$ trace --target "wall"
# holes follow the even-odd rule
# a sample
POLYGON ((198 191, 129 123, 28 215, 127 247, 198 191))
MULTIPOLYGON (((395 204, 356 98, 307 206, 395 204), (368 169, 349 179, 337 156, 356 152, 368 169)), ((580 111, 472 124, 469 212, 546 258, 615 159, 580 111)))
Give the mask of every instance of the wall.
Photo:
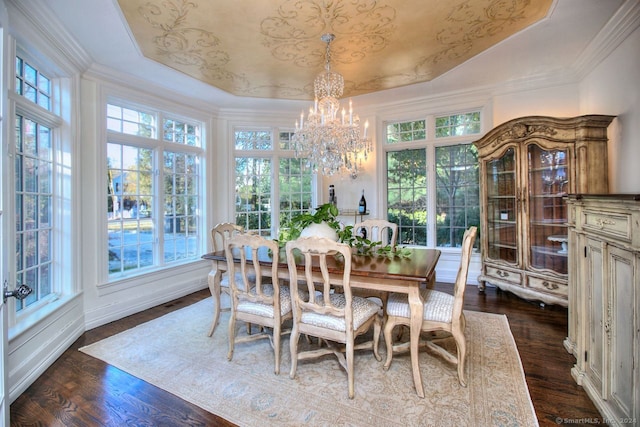
POLYGON ((556 117, 573 117, 579 115, 579 88, 577 84, 568 84, 568 85, 548 87, 547 88, 504 94, 500 94, 493 97, 493 123, 494 127, 515 118, 536 115, 556 117))
POLYGON ((640 193, 640 169, 637 164, 640 157, 640 29, 637 29, 627 38, 580 83, 580 114, 594 113, 616 115, 616 119, 609 128, 609 161, 610 191, 618 193, 640 193))

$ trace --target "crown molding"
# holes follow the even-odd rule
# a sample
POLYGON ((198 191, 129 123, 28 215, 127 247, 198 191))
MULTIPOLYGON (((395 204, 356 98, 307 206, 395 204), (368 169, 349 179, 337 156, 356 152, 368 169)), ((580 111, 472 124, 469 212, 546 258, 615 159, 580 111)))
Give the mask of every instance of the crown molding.
POLYGON ((88 68, 93 61, 91 57, 68 32, 54 16, 50 10, 47 0, 34 0, 27 2, 19 0, 4 0, 9 12, 9 26, 11 34, 21 45, 28 49, 32 49, 52 60, 67 74, 79 73, 88 68))
POLYGON ((634 31, 640 26, 640 2, 637 0, 627 0, 618 10, 578 57, 574 64, 573 69, 577 79, 582 80, 614 50, 634 31))
POLYGON ((214 104, 201 101, 195 99, 182 93, 175 92, 161 86, 151 83, 147 80, 136 77, 130 74, 118 71, 100 64, 93 63, 83 74, 83 78, 93 80, 119 88, 121 91, 132 94, 132 101, 149 96, 154 99, 147 102, 154 102, 158 99, 163 99, 175 105, 183 104, 186 108, 216 116, 218 113, 218 108, 214 104))

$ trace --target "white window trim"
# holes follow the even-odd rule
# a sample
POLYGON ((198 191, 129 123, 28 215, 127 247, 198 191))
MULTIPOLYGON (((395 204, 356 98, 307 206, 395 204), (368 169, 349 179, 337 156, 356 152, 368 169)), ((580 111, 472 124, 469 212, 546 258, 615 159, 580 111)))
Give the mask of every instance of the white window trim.
MULTIPOLYGON (((96 108, 97 119, 96 126, 100 144, 97 150, 98 155, 96 200, 98 217, 95 224, 98 229, 96 240, 98 247, 96 264, 97 270, 97 286, 99 295, 105 295, 148 283, 149 279, 164 271, 171 270, 178 271, 191 264, 203 262, 199 257, 157 266, 159 254, 154 255, 154 266, 139 269, 126 275, 110 275, 108 269, 108 251, 107 218, 105 214, 107 210, 107 203, 103 188, 104 180, 100 178, 107 176, 107 143, 131 145, 156 150, 160 147, 168 150, 200 155, 200 180, 198 184, 201 204, 198 210, 199 222, 199 240, 197 244, 197 253, 206 253, 208 238, 206 212, 210 201, 206 189, 209 174, 207 170, 207 137, 209 129, 209 118, 200 112, 188 109, 187 114, 173 112, 180 106, 161 99, 129 91, 125 94, 119 89, 103 84, 97 99, 99 104, 96 108), (156 140, 107 130, 107 104, 111 104, 156 114, 157 122, 156 140), (161 131, 163 118, 170 118, 201 126, 200 147, 163 141, 161 131), (142 102, 138 98, 145 98, 142 102)), ((158 153, 154 152, 154 179, 155 189, 162 176, 162 159, 156 158, 158 153)), ((159 213, 158 221, 162 221, 164 217, 161 207, 161 197, 157 196, 155 210, 159 213)), ((156 241, 155 245, 161 248, 162 241, 156 241)))
MULTIPOLYGON (((397 114, 381 119, 379 130, 380 137, 377 146, 380 154, 378 162, 380 197, 378 205, 382 207, 380 213, 386 216, 388 211, 387 198, 387 179, 388 175, 386 158, 388 152, 392 152, 413 149, 425 149, 427 158, 427 187, 428 191, 427 208, 427 247, 436 248, 436 208, 435 185, 436 178, 435 155, 435 147, 468 144, 480 139, 490 125, 489 117, 485 117, 486 106, 449 110, 444 108, 437 111, 431 111, 425 115, 408 114, 404 117, 397 114), (435 122, 437 117, 444 117, 459 114, 463 114, 480 111, 481 130, 479 134, 436 138, 435 131, 435 122), (426 127, 426 139, 388 144, 386 140, 386 128, 388 124, 402 122, 420 121, 425 119, 426 127)), ((456 248, 443 248, 447 251, 456 251, 456 248)))
MULTIPOLYGON (((235 182, 236 178, 235 169, 235 161, 236 157, 258 158, 267 158, 272 160, 272 176, 275 184, 277 176, 280 159, 285 158, 296 158, 293 150, 287 150, 279 148, 279 134, 282 132, 292 132, 295 130, 291 127, 263 126, 236 124, 230 125, 230 145, 231 149, 230 170, 231 174, 230 189, 230 194, 233 199, 230 204, 233 217, 233 221, 235 221, 235 182), (271 133, 272 139, 272 150, 245 150, 237 149, 235 145, 235 133, 238 131, 257 132, 267 132, 271 133)), ((271 237, 278 239, 280 225, 279 220, 274 222, 274 218, 280 219, 280 193, 278 185, 272 185, 270 197, 273 202, 271 212, 272 219, 271 230, 271 237)), ((319 180, 317 174, 312 174, 312 197, 311 206, 317 206, 319 198, 318 182, 319 180)))
MULTIPOLYGON (((53 163, 53 198, 52 209, 55 226, 52 231, 52 273, 51 294, 43 298, 16 314, 15 299, 7 299, 7 308, 10 339, 14 339, 61 306, 80 291, 77 286, 77 265, 74 255, 77 251, 77 239, 79 227, 76 220, 79 201, 73 190, 77 185, 78 176, 76 162, 75 143, 70 121, 74 117, 73 92, 75 78, 60 76, 56 65, 52 62, 45 65, 35 59, 28 53, 17 47, 14 39, 9 37, 10 48, 6 54, 12 64, 9 82, 6 124, 8 128, 6 142, 10 160, 3 188, 16 188, 14 155, 15 139, 15 121, 18 115, 31 119, 51 129, 51 135, 53 163), (28 100, 22 95, 16 93, 15 80, 15 61, 17 55, 48 77, 51 83, 51 111, 28 100), (63 109, 64 105, 69 106, 69 110, 63 109)), ((8 195, 4 201, 7 211, 7 241, 15 242, 15 197, 8 195)), ((15 283, 16 254, 12 249, 6 256, 9 282, 15 283)))

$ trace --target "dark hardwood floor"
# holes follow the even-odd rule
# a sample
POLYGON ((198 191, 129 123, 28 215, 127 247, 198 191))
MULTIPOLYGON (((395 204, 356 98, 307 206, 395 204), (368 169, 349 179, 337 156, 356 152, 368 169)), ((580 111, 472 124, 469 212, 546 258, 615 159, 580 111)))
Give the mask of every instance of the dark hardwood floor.
MULTIPOLYGON (((233 424, 81 352, 79 348, 196 302, 211 295, 207 289, 86 332, 33 384, 10 406, 11 426, 229 426, 233 424)), ((469 286, 465 296, 465 309, 506 314, 522 360, 532 400, 541 426, 569 424, 573 426, 602 423, 602 418, 582 388, 573 381, 569 372, 575 361, 565 350, 562 344, 567 331, 567 312, 566 308, 551 306, 541 307, 537 303, 525 301, 509 293, 489 288, 483 294, 474 286, 469 286)), ((437 289, 448 289, 451 285, 437 284, 437 289)))

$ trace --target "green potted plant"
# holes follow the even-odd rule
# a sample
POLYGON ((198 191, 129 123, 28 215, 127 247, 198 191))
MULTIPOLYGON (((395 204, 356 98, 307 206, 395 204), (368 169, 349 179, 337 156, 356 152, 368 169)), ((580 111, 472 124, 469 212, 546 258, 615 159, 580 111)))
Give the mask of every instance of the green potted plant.
POLYGON ((308 213, 300 214, 292 218, 290 222, 280 231, 278 240, 282 247, 287 241, 294 240, 305 235, 318 235, 332 238, 344 243, 347 236, 351 237, 352 230, 352 226, 343 227, 337 219, 339 211, 335 204, 327 203, 318 207, 314 214, 308 213))
POLYGON ((293 217, 289 223, 280 230, 278 240, 280 247, 284 246, 287 241, 294 240, 302 236, 309 235, 318 235, 335 239, 340 242, 345 243, 354 248, 357 254, 362 255, 372 255, 393 257, 394 256, 404 256, 408 252, 400 248, 394 248, 389 245, 385 246, 381 246, 381 242, 374 242, 360 236, 353 236, 353 225, 343 226, 337 219, 340 210, 333 204, 327 203, 318 207, 314 214, 304 213, 293 217))

